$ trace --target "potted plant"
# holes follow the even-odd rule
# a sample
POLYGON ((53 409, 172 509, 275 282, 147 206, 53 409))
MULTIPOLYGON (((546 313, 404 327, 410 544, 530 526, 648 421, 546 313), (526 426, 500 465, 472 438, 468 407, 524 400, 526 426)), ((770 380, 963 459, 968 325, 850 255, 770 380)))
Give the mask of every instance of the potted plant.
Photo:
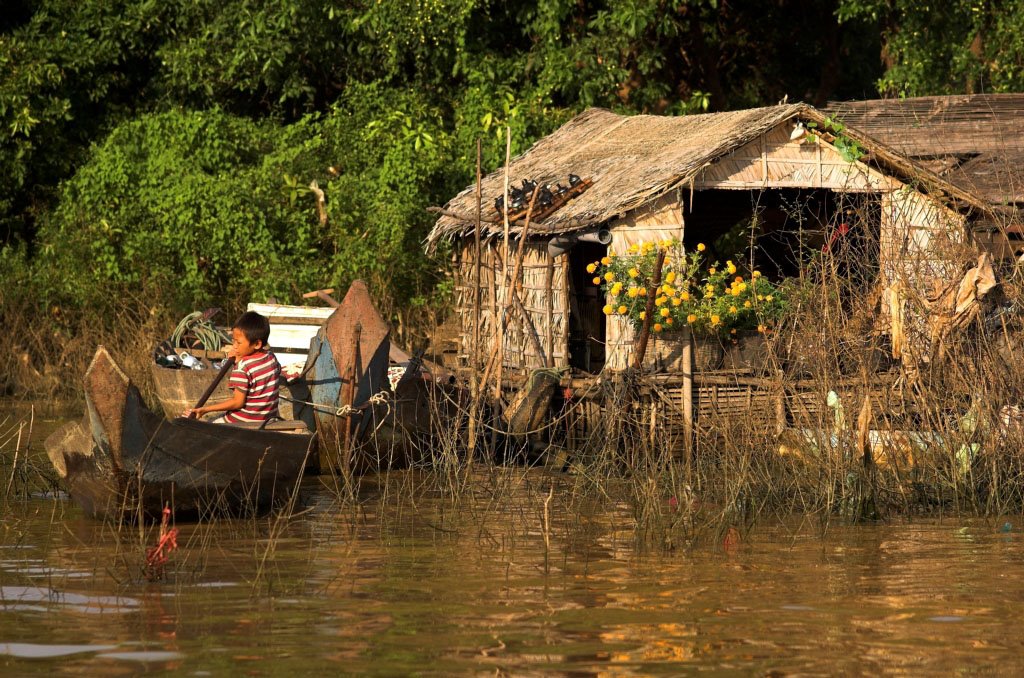
POLYGON ((717 369, 724 352, 731 356, 729 367, 740 369, 757 369, 752 362, 765 357, 763 336, 771 330, 786 308, 786 288, 768 280, 756 269, 746 272, 730 260, 721 265, 717 261, 708 266, 704 259, 705 245, 699 244, 688 253, 678 240, 634 243, 622 254, 613 253, 586 266, 594 284, 600 286, 606 297, 605 314, 624 316, 638 332, 644 323, 648 297, 655 295, 650 329, 656 335, 670 335, 688 327, 694 338, 694 362, 697 369, 717 369), (659 248, 666 252, 660 283, 655 287, 652 282, 656 255, 659 248))

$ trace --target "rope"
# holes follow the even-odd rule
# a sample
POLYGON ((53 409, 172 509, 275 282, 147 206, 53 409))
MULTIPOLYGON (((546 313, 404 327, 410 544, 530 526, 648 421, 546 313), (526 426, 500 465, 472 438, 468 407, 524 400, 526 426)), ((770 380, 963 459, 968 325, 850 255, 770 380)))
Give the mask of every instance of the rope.
POLYGON ((371 395, 367 402, 359 406, 344 405, 337 407, 327 404, 314 402, 286 396, 282 394, 278 397, 294 404, 300 404, 307 405, 319 411, 330 413, 338 417, 344 417, 359 413, 371 406, 376 406, 389 405, 390 396, 387 391, 382 391, 371 395))
POLYGON ((202 345, 205 350, 212 351, 219 351, 223 345, 230 343, 230 338, 205 318, 203 312, 197 311, 187 315, 179 322, 171 336, 171 345, 175 348, 196 348, 183 345, 183 340, 187 334, 192 334, 202 345))

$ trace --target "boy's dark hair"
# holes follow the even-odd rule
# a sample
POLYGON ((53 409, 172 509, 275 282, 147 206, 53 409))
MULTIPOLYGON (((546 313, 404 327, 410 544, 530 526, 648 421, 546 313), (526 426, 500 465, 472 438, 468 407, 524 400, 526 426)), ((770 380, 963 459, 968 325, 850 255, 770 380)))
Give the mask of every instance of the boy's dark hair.
POLYGON ((258 341, 262 341, 264 349, 268 346, 270 331, 270 324, 268 318, 254 311, 247 311, 237 318, 233 326, 241 331, 249 342, 254 344, 258 341))

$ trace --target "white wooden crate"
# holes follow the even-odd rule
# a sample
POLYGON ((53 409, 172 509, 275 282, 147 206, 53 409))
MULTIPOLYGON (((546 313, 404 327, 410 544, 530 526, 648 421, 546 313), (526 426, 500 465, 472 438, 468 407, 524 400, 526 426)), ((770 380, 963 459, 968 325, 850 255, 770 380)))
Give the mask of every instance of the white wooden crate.
POLYGON ((283 368, 295 364, 301 365, 305 363, 311 339, 315 336, 323 323, 335 309, 328 307, 315 307, 268 304, 248 303, 247 309, 268 317, 271 326, 270 337, 270 346, 283 368))

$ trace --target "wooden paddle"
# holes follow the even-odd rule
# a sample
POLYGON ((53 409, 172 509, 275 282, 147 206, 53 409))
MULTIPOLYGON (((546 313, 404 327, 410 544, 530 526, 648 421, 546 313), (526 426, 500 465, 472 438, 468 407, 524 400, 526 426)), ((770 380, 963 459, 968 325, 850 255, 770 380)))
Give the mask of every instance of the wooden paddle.
POLYGON ((223 379, 231 370, 235 363, 235 357, 230 357, 225 359, 218 373, 215 378, 200 397, 192 409, 193 411, 189 418, 195 417, 194 410, 203 406, 211 396, 223 379))

